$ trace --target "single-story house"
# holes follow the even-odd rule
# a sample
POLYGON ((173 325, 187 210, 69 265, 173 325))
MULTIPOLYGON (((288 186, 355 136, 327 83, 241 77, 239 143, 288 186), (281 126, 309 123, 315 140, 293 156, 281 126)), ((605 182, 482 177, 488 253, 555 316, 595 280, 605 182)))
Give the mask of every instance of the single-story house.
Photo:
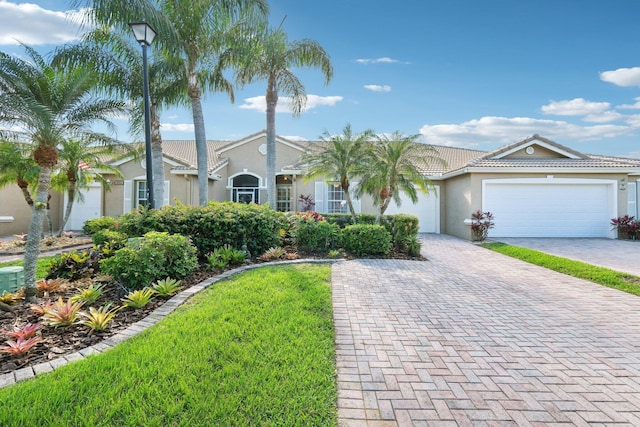
MULTIPOLYGON (((447 165, 420 162, 423 172, 434 184, 436 190, 422 196, 416 205, 407 200, 399 206, 392 204, 386 213, 410 213, 419 216, 421 232, 443 233, 470 239, 469 225, 464 224, 476 210, 493 212, 496 226, 488 235, 495 237, 616 237, 610 225, 611 218, 627 214, 638 216, 637 204, 640 178, 640 159, 584 154, 537 135, 525 139, 490 152, 442 146, 434 146, 447 165)), ((208 141, 209 157, 209 200, 263 203, 266 199, 266 132, 262 131, 234 141, 208 141)), ((306 181, 300 157, 315 141, 295 141, 276 137, 277 209, 283 211, 301 210, 300 195, 313 196, 316 210, 320 212, 347 212, 341 188, 332 179, 306 181)), ((84 191, 84 201, 77 202, 67 228, 73 230, 80 229, 87 219, 103 215, 119 216, 146 202, 146 175, 144 159, 125 157, 113 162, 122 172, 124 179, 104 174, 110 181, 110 191, 106 191, 98 184, 84 191)), ((163 145, 165 188, 165 197, 157 206, 177 203, 196 204, 198 200, 195 140, 164 140, 163 145)), ((0 216, 14 216, 13 223, 0 223, 0 235, 23 232, 28 228, 29 211, 16 188, 8 187, 0 191, 0 216)), ((359 212, 375 213, 371 198, 366 195, 354 205, 359 212)), ((52 200, 54 223, 58 221, 67 202, 62 195, 58 200, 52 200)))

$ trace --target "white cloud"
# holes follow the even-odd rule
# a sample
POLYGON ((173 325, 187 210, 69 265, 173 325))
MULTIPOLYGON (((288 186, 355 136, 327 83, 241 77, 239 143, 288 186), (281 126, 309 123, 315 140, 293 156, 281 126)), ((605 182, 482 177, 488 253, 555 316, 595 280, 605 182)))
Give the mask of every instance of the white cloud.
MULTIPOLYGON (((320 106, 333 106, 344 99, 342 96, 329 96, 307 95, 307 99, 305 111, 313 109, 320 106)), ((258 96, 244 99, 245 103, 239 106, 238 108, 254 110, 262 112, 266 112, 266 103, 265 96, 258 96)), ((290 108, 291 98, 287 97, 280 97, 276 109, 277 113, 291 112, 290 108)))
POLYGON ((604 138, 609 138, 632 134, 636 128, 628 125, 614 125, 608 124, 604 125, 582 126, 563 121, 545 120, 523 117, 515 117, 511 118, 503 117, 488 116, 458 124, 425 125, 420 129, 420 133, 425 136, 428 143, 433 144, 451 146, 474 147, 484 143, 503 144, 514 142, 537 133, 553 140, 596 140, 604 138))
POLYGON ((618 86, 628 87, 629 86, 640 86, 640 67, 634 67, 632 68, 621 68, 611 71, 607 71, 600 73, 600 80, 607 82, 612 83, 618 86))
POLYGON ((410 64, 410 62, 405 62, 387 57, 379 57, 381 58, 369 59, 362 58, 360 59, 356 59, 355 62, 362 64, 370 64, 387 63, 385 64, 393 63, 397 63, 410 64))
POLYGON ((55 11, 44 9, 36 4, 26 3, 16 3, 0 0, 0 45, 17 45, 20 41, 32 46, 46 44, 61 44, 79 39, 81 24, 86 18, 86 10, 55 11))
POLYGON ((162 123, 160 127, 162 131, 167 131, 167 132, 171 131, 176 132, 190 133, 194 132, 194 125, 191 123, 182 124, 178 124, 162 123))
POLYGON ((583 98, 576 98, 571 100, 552 101, 547 105, 541 107, 541 109, 544 114, 565 116, 581 116, 602 113, 610 109, 611 105, 609 102, 594 102, 588 101, 583 98))
POLYGON ((618 109, 640 109, 640 97, 635 97, 637 98, 634 98, 636 102, 633 104, 625 104, 615 107, 618 109))
POLYGON ((390 92, 392 88, 388 85, 365 85, 364 88, 371 91, 376 92, 390 92))

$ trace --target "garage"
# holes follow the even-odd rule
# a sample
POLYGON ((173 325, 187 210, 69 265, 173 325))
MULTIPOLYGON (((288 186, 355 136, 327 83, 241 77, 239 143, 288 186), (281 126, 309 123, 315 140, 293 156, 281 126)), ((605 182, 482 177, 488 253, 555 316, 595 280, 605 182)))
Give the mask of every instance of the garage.
MULTIPOLYGON (((80 190, 82 197, 75 200, 69 219, 65 227, 66 230, 81 230, 85 222, 89 219, 100 217, 102 213, 102 184, 95 182, 88 187, 80 190)), ((67 195, 65 192, 64 203, 65 212, 68 201, 67 195)))
POLYGON ((495 219, 495 228, 488 233, 492 237, 614 237, 614 233, 611 229, 610 220, 617 216, 617 189, 615 180, 586 179, 561 179, 550 177, 531 179, 499 179, 483 181, 483 211, 493 212, 495 219))
POLYGON ((384 214, 388 215, 401 213, 414 215, 419 218, 419 232, 424 233, 440 233, 440 224, 439 193, 439 186, 435 186, 437 191, 430 190, 428 194, 424 195, 419 192, 418 195, 419 198, 417 203, 413 204, 406 195, 401 194, 402 205, 399 207, 392 201, 384 214))

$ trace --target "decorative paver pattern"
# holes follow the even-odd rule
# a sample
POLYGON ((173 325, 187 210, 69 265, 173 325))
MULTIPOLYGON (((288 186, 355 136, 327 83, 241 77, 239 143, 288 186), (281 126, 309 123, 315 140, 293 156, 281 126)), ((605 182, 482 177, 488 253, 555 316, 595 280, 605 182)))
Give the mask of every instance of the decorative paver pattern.
POLYGON ((337 349, 338 393, 338 413, 341 426, 450 426, 628 425, 640 425, 640 298, 528 264, 448 236, 430 235, 424 239, 423 254, 430 259, 425 262, 390 260, 357 260, 333 264, 332 268, 333 296, 337 349))

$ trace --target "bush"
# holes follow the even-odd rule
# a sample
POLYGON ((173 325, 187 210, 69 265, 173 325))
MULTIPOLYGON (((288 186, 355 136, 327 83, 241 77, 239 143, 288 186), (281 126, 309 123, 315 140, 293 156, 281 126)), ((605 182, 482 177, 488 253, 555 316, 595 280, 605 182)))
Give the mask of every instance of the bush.
POLYGON ((298 251, 305 253, 318 253, 323 254, 340 247, 340 227, 336 224, 331 224, 325 221, 302 220, 297 226, 295 234, 295 240, 297 245, 298 251))
POLYGON ((132 289, 141 289, 157 280, 167 277, 178 278, 184 278, 197 269, 198 265, 196 248, 187 237, 175 234, 170 234, 162 232, 150 232, 145 234, 143 238, 128 242, 124 248, 118 250, 113 257, 102 260, 100 264, 103 272, 109 274, 123 285, 132 289))
POLYGON ((102 258, 102 252, 94 250, 85 250, 81 251, 74 251, 63 253, 56 256, 51 262, 45 279, 65 278, 74 281, 81 278, 95 275, 100 269, 100 262, 102 258))
POLYGON ((207 256, 209 267, 214 270, 217 269, 223 269, 231 265, 239 265, 245 262, 246 254, 241 250, 237 250, 228 245, 223 246, 223 247, 215 249, 212 253, 207 256))
POLYGON ((342 231, 343 241, 343 248, 347 251, 357 256, 376 255, 386 255, 391 251, 392 243, 391 234, 381 225, 358 224, 345 227, 342 231))
POLYGON ((634 221, 634 216, 624 215, 626 216, 614 218, 611 221, 612 229, 617 230, 619 239, 631 239, 635 240, 637 236, 640 229, 640 222, 635 220, 634 221))
POLYGON ((420 255, 421 243, 419 239, 415 236, 406 238, 403 244, 404 249, 409 256, 414 257, 419 257, 420 255))
POLYGON ((115 218, 111 217, 100 217, 87 220, 84 224, 82 229, 85 234, 92 236, 99 231, 104 230, 112 230, 116 227, 116 222, 115 218))
POLYGON ((419 220, 417 216, 406 214, 384 215, 381 222, 390 234, 391 234, 393 247, 394 247, 401 251, 406 252, 408 251, 408 243, 416 239, 419 231, 419 220))
POLYGON ((116 250, 124 247, 127 241, 127 236, 126 234, 108 229, 103 229, 96 232, 91 236, 93 241, 96 246, 101 247, 109 246, 112 250, 116 250))
POLYGON ((471 221, 471 232, 473 241, 483 241, 487 238, 488 232, 491 229, 495 226, 494 220, 494 216, 489 212, 483 212, 479 210, 471 214, 472 223, 471 221))
MULTIPOLYGON (((347 213, 329 213, 324 215, 328 223, 333 223, 338 224, 342 229, 347 225, 352 224, 352 219, 351 214, 347 213)), ((376 215, 372 214, 364 214, 356 214, 356 224, 374 224, 376 219, 376 215)))

